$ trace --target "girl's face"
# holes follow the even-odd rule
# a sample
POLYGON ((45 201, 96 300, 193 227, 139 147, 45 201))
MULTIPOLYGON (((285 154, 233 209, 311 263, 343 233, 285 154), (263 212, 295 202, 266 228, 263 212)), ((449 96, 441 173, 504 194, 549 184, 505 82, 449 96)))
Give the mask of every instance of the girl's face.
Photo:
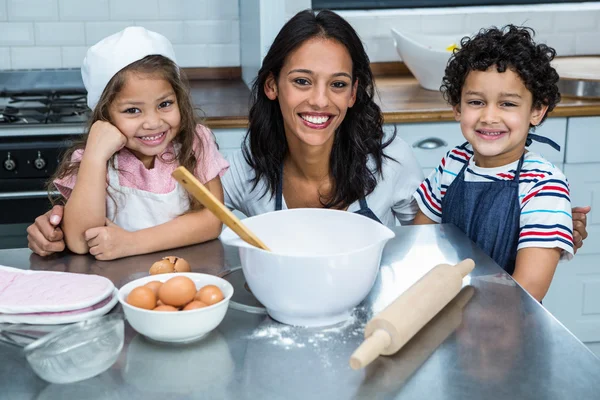
POLYGON ((160 76, 142 73, 127 72, 125 78, 125 84, 109 107, 109 112, 112 122, 122 133, 127 139, 126 147, 142 161, 146 167, 151 166, 155 156, 161 154, 180 131, 181 117, 176 95, 170 83, 160 76))
POLYGON ((495 65, 484 71, 473 71, 469 72, 462 89, 460 106, 454 106, 455 118, 460 122, 462 133, 474 148, 475 160, 478 166, 491 168, 506 165, 519 159, 523 153, 530 125, 538 125, 546 112, 547 106, 532 108, 533 99, 531 92, 527 89, 517 73, 509 69, 502 73, 498 73, 495 65))
POLYGON ((319 38, 313 38, 304 43, 287 57, 277 81, 272 76, 265 84, 264 90, 270 100, 278 99, 283 117, 286 136, 288 143, 299 142, 309 146, 320 146, 333 143, 334 134, 344 119, 348 108, 354 106, 357 84, 352 82, 352 60, 345 46, 335 41, 319 38))

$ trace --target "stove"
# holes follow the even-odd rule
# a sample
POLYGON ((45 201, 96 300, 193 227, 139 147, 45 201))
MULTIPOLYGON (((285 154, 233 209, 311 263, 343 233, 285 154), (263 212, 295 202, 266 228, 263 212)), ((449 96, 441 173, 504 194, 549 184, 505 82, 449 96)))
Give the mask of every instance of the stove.
POLYGON ((78 69, 54 70, 0 71, 0 211, 0 248, 6 248, 27 246, 25 227, 32 223, 36 217, 50 208, 49 194, 46 189, 47 182, 54 173, 63 154, 72 144, 74 139, 85 132, 86 125, 91 113, 86 103, 86 92, 78 69))

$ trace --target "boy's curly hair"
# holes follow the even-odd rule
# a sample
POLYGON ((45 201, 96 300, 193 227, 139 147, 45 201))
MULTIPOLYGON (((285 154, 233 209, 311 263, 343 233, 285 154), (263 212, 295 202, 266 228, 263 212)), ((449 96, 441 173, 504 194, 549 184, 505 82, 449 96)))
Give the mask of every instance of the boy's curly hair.
POLYGON ((539 124, 546 119, 548 113, 552 111, 561 98, 557 84, 559 76, 555 69, 550 65, 556 54, 556 50, 544 44, 537 44, 532 40, 535 33, 532 28, 507 25, 502 28, 493 27, 481 30, 472 38, 468 37, 462 38, 460 49, 454 51, 445 70, 445 75, 440 89, 446 101, 453 106, 459 105, 461 100, 461 92, 467 76, 471 71, 484 71, 492 66, 496 66, 498 72, 505 72, 507 68, 518 74, 525 86, 533 95, 533 108, 548 104, 548 110, 539 124))

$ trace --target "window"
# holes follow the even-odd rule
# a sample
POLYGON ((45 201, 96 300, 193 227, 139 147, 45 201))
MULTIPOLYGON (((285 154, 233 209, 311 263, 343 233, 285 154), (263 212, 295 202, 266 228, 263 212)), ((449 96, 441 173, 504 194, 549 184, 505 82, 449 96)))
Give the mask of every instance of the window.
POLYGON ((501 5, 522 5, 552 3, 569 3, 590 2, 594 0, 517 0, 513 1, 509 0, 412 0, 312 0, 312 7, 315 9, 335 9, 340 10, 359 9, 376 9, 399 8, 445 7, 464 6, 501 5))

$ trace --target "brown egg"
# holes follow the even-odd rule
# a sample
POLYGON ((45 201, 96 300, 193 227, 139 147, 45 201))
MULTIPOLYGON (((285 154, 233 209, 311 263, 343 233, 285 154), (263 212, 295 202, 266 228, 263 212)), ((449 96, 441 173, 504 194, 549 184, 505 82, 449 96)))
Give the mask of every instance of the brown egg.
POLYGON ((156 296, 158 296, 158 290, 162 284, 162 282, 158 281, 151 281, 144 285, 146 287, 148 287, 153 290, 156 296))
POLYGON ((224 297, 222 292, 217 286, 213 285, 206 285, 199 290, 193 299, 198 300, 208 305, 216 304, 221 301, 224 297))
POLYGON ((158 261, 153 264, 149 271, 150 274, 153 275, 165 273, 170 273, 174 272, 174 266, 169 260, 165 259, 158 261))
POLYGON ((159 298, 164 304, 179 307, 184 305, 193 300, 196 293, 196 287, 194 283, 191 279, 184 276, 178 276, 170 279, 163 283, 163 284, 159 289, 159 298))
POLYGON ((178 309, 172 306, 168 305, 161 305, 154 308, 153 311, 164 311, 169 312, 178 311, 178 309))
POLYGON ((137 287, 132 290, 127 297, 126 301, 130 305, 144 309, 151 310, 155 308, 157 300, 156 296, 154 292, 151 288, 144 286, 140 286, 142 287, 137 287))
POLYGON ((197 309, 207 307, 207 304, 197 300, 194 300, 189 303, 183 308, 183 311, 197 309))
POLYGON ((168 259, 173 265, 174 269, 174 272, 190 272, 191 270, 189 263, 184 259, 183 258, 179 258, 175 256, 169 256, 164 258, 164 259, 168 259))
POLYGON ((157 306, 159 306, 164 305, 164 304, 159 298, 157 301, 157 306))

